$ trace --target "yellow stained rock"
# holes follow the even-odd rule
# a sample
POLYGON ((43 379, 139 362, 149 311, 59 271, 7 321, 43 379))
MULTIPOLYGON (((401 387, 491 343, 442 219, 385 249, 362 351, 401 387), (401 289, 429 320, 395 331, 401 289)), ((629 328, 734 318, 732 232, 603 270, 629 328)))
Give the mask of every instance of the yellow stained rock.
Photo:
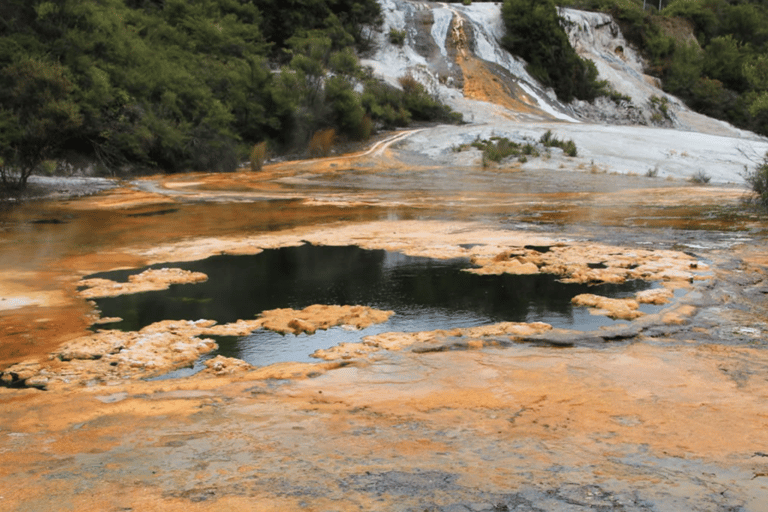
POLYGON ((161 269, 149 269, 139 274, 130 276, 128 283, 121 283, 106 279, 98 278, 84 279, 80 281, 79 285, 88 287, 80 292, 80 296, 86 298, 94 298, 113 297, 121 295, 149 291, 166 290, 171 284, 184 284, 202 282, 209 278, 203 273, 190 271, 174 268, 163 268, 161 269))
POLYGON ((202 370, 204 374, 212 374, 217 376, 228 375, 254 369, 253 366, 240 359, 227 357, 219 355, 209 360, 205 361, 206 370, 202 370))
POLYGON ((614 319, 632 320, 645 314, 642 312, 638 311, 639 303, 633 299, 614 299, 592 294, 579 294, 571 300, 573 304, 579 306, 585 306, 593 308, 598 308, 591 311, 592 314, 602 314, 614 319))
MULTIPOLYGON (((284 309, 265 311, 259 319, 238 321, 230 324, 218 325, 212 320, 165 320, 148 325, 137 332, 113 330, 104 330, 77 338, 63 345, 53 352, 48 362, 26 361, 7 368, 0 376, 6 385, 22 385, 42 387, 80 384, 91 381, 102 382, 150 377, 193 364, 199 357, 216 349, 217 345, 213 340, 200 337, 207 335, 229 335, 244 336, 257 329, 264 328, 284 333, 313 332, 339 325, 346 325, 358 330, 386 320, 394 313, 361 306, 312 305, 302 310, 284 309)), ((251 367, 246 362, 236 364, 219 360, 221 364, 207 373, 245 371, 251 367)))
POLYGON ((299 311, 288 308, 284 308, 264 311, 261 315, 263 328, 286 334, 314 333, 317 329, 327 329, 334 326, 345 325, 357 329, 362 329, 371 325, 384 322, 395 312, 391 311, 383 311, 363 306, 313 305, 299 311))
POLYGON ((636 300, 642 304, 648 304, 661 305, 669 303, 674 296, 674 292, 672 290, 664 288, 645 290, 636 293, 636 300))

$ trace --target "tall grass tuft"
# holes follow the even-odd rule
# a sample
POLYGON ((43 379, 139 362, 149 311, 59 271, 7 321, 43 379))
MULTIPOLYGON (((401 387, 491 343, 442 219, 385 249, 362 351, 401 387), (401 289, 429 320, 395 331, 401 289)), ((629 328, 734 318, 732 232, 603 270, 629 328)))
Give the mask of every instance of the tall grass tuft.
POLYGON ((390 43, 399 46, 403 46, 406 38, 406 30, 398 30, 394 28, 390 28, 389 39, 390 43))
POLYGON ((747 171, 743 177, 754 193, 753 201, 759 206, 765 209, 768 209, 768 153, 767 151, 762 163, 759 164, 750 171, 747 171))
POLYGON ((692 175, 689 179, 690 182, 697 184, 708 184, 712 177, 702 170, 698 170, 697 172, 692 175))
POLYGON ((328 129, 321 130, 314 133, 310 141, 308 149, 310 156, 317 157, 327 157, 329 154, 335 142, 336 136, 336 130, 333 128, 326 128, 328 129))
POLYGON ((540 137, 539 142, 546 147, 558 147, 562 149, 565 155, 572 157, 577 157, 578 151, 575 142, 572 140, 564 141, 559 139, 553 134, 551 130, 548 130, 540 137))
POLYGON ((398 82, 402 88, 403 92, 407 95, 412 95, 421 93, 424 87, 418 82, 414 76, 410 74, 406 74, 399 77, 398 82))
POLYGON ((250 155, 250 167, 251 171, 257 171, 261 170, 266 159, 267 153, 267 141, 262 141, 262 142, 255 144, 252 149, 250 155))
POLYGON ((355 135, 358 140, 362 140, 364 141, 370 139, 373 132, 374 126, 373 121, 370 115, 366 115, 362 118, 358 127, 357 127, 355 135))

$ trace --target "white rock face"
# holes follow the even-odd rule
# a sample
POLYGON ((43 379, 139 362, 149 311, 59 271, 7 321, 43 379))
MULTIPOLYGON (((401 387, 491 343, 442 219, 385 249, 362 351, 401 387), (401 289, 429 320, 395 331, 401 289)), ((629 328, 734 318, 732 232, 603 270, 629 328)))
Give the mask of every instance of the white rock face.
POLYGON ((565 28, 572 46, 581 57, 589 59, 595 63, 601 79, 607 80, 618 92, 630 96, 635 104, 642 105, 648 102, 651 96, 667 97, 669 101, 679 103, 679 100, 660 91, 656 85, 654 79, 643 72, 645 64, 640 56, 625 40, 618 26, 609 14, 579 11, 572 9, 564 8, 559 10, 561 16, 565 21, 565 28))
POLYGON ((377 34, 375 40, 376 50, 373 56, 361 61, 363 65, 371 67, 375 74, 393 86, 399 87, 398 78, 410 74, 419 80, 430 92, 457 110, 471 117, 473 109, 462 102, 464 98, 457 76, 461 76, 460 66, 455 62, 455 43, 452 39, 454 29, 463 24, 472 37, 466 48, 474 57, 508 71, 512 78, 539 106, 547 114, 541 118, 552 118, 577 122, 571 107, 555 100, 544 92, 543 88, 526 72, 524 61, 512 55, 501 47, 500 41, 504 34, 504 28, 501 17, 501 4, 491 3, 479 3, 468 6, 456 4, 428 4, 403 0, 380 0, 384 21, 381 32, 377 34), (390 44, 388 40, 390 29, 406 31, 406 41, 401 47, 390 44), (429 28, 424 26, 429 21, 429 28))
POLYGON ((476 138, 505 137, 519 141, 536 140, 549 128, 561 139, 574 139, 580 156, 575 159, 530 160, 523 169, 549 168, 571 171, 599 168, 601 172, 644 174, 655 171, 660 178, 687 179, 697 175, 706 175, 715 183, 743 184, 743 171, 768 150, 768 139, 691 111, 679 100, 663 92, 656 80, 644 74, 644 64, 640 56, 625 40, 617 24, 607 14, 561 9, 569 39, 579 54, 595 63, 601 79, 607 80, 615 90, 631 98, 631 102, 619 105, 605 98, 591 105, 579 101, 569 106, 558 101, 525 71, 525 62, 502 49, 500 42, 504 34, 500 3, 475 3, 471 5, 426 3, 403 0, 380 0, 384 20, 383 29, 377 36, 377 51, 363 62, 388 83, 399 87, 397 78, 409 73, 423 83, 431 93, 463 114, 468 126, 443 126, 424 129, 403 140, 402 147, 448 165, 477 165, 477 159, 453 151, 453 147, 470 142, 476 138), (461 68, 456 60, 459 52, 502 72, 494 80, 507 81, 525 94, 538 111, 521 115, 498 104, 466 98, 463 93, 461 68), (402 47, 389 44, 389 28, 406 31, 406 41, 402 47), (668 115, 661 119, 651 107, 653 97, 666 99, 668 115))
MULTIPOLYGON (((706 117, 692 111, 679 99, 662 91, 658 80, 644 73, 645 63, 640 55, 625 39, 619 27, 610 15, 603 13, 586 12, 562 7, 559 11, 571 44, 580 56, 588 59, 595 63, 601 80, 607 80, 616 91, 630 97, 635 108, 639 109, 640 113, 636 118, 646 124, 659 124, 686 130, 703 131, 710 134, 725 135, 755 139, 754 134, 734 127, 727 123, 706 117), (651 101, 653 97, 662 98, 668 103, 669 123, 655 122, 651 119, 654 112, 651 101)), ((603 107, 606 119, 617 115, 616 106, 607 102, 603 107)))
POLYGON ((530 84, 536 84, 535 80, 525 70, 526 63, 521 59, 512 55, 501 47, 500 42, 504 36, 505 30, 501 15, 501 3, 477 3, 469 6, 456 5, 455 10, 471 23, 474 34, 474 43, 471 48, 475 54, 479 58, 499 65, 508 70, 519 79, 530 84))

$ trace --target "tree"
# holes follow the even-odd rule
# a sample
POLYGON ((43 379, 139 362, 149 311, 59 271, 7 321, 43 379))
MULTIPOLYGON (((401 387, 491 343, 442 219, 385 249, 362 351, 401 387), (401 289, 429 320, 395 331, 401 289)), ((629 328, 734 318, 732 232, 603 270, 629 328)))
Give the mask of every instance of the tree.
POLYGON ((0 69, 0 174, 1 186, 6 190, 19 190, 25 187, 29 176, 42 161, 56 156, 56 152, 60 145, 82 122, 81 112, 70 95, 73 87, 62 66, 56 63, 26 56, 0 69))
POLYGON ((727 87, 734 90, 742 92, 747 88, 747 84, 743 74, 743 68, 744 54, 741 47, 731 34, 716 37, 706 46, 703 61, 703 73, 710 78, 719 80, 727 87))
POLYGON ((672 58, 664 76, 664 82, 665 90, 686 97, 690 97, 693 86, 702 75, 703 64, 704 58, 703 53, 696 43, 681 43, 676 46, 672 58))
POLYGON ((744 65, 744 73, 750 83, 755 90, 755 95, 750 104, 749 111, 753 116, 757 116, 759 113, 768 111, 768 55, 763 54, 754 58, 753 61, 744 65))
POLYGON ((505 0, 502 10, 502 14, 506 30, 502 43, 511 52, 523 58, 528 63, 527 71, 544 85, 553 88, 560 99, 567 102, 571 101, 574 97, 585 100, 591 100, 601 93, 601 84, 596 82, 597 72, 594 64, 579 57, 571 46, 565 31, 561 25, 559 16, 553 0, 505 0))

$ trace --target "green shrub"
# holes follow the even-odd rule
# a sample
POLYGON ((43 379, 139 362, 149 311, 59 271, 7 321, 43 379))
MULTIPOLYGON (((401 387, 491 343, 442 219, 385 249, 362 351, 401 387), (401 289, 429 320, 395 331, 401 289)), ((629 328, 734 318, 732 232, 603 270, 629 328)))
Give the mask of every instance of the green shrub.
POLYGON ((470 144, 460 146, 455 150, 460 152, 468 147, 473 147, 482 151, 482 162, 484 167, 488 166, 491 161, 497 163, 510 156, 517 156, 519 162, 524 163, 528 161, 528 156, 539 157, 540 153, 537 147, 533 143, 529 142, 522 144, 515 142, 503 137, 491 137, 490 140, 486 140, 478 138, 470 144))
POLYGON ((462 116, 430 95, 423 86, 412 75, 404 75, 398 80, 402 89, 398 89, 378 80, 371 78, 365 81, 365 86, 361 99, 361 105, 374 122, 379 123, 386 129, 408 126, 413 120, 424 121, 437 121, 451 123, 458 123, 462 121, 462 116))
POLYGON ((529 142, 527 142, 520 147, 520 153, 522 153, 522 155, 529 156, 536 156, 536 157, 540 155, 538 151, 534 145, 529 142))
POLYGON ((415 120, 428 121, 440 121, 444 122, 457 123, 462 121, 462 117, 460 113, 453 112, 451 108, 431 96, 422 84, 417 81, 412 75, 404 75, 398 79, 403 91, 403 106, 415 120))
POLYGON ((502 11, 502 15, 506 31, 502 44, 511 52, 523 58, 528 64, 527 71, 544 85, 553 88, 560 99, 569 103, 573 98, 590 101, 600 94, 605 84, 597 81, 598 72, 593 62, 580 58, 572 47, 561 24, 555 4, 552 0, 505 0, 502 11))
POLYGON ((754 194, 753 200, 756 204, 765 209, 768 209, 768 152, 767 152, 762 162, 754 167, 751 171, 747 171, 744 178, 754 194))
POLYGON ((706 184, 710 182, 711 178, 707 173, 702 170, 698 170, 697 172, 692 175, 689 179, 690 182, 697 184, 706 184))
POLYGON ((379 123, 386 129, 392 129, 409 125, 411 121, 410 113, 403 107, 403 92, 381 81, 374 79, 369 79, 366 83, 361 99, 362 106, 374 122, 379 123))
POLYGON ((541 143, 546 147, 550 147, 554 145, 553 141, 557 140, 552 131, 553 130, 548 130, 540 137, 539 142, 541 143))
POLYGON ((670 119, 669 105, 669 101, 666 96, 662 97, 652 95, 650 98, 650 105, 653 112, 652 118, 654 118, 654 115, 659 114, 656 118, 660 121, 663 119, 670 119))
POLYGON ((389 35, 389 39, 390 43, 399 46, 403 46, 406 36, 406 30, 398 30, 394 28, 390 28, 389 35))
POLYGON ((360 95, 354 91, 352 83, 348 80, 340 76, 334 76, 327 80, 325 86, 325 103, 332 113, 332 124, 338 128, 341 133, 358 138, 361 126, 366 113, 362 105, 360 95))
POLYGON ((488 141, 483 144, 483 152, 484 158, 494 162, 499 162, 509 156, 522 154, 521 145, 506 138, 497 138, 494 140, 488 141))
POLYGON ((55 160, 43 160, 38 166, 38 171, 44 175, 49 176, 53 176, 58 166, 58 162, 55 160))
POLYGON ((607 85, 606 86, 602 95, 606 97, 613 102, 618 105, 623 102, 632 103, 632 98, 625 94, 619 92, 607 85))
POLYGON ((577 153, 577 148, 575 143, 573 140, 569 140, 564 143, 564 144, 563 148, 562 148, 565 154, 570 157, 576 157, 578 152, 577 153))
POLYGON ((553 134, 551 130, 548 130, 540 137, 539 142, 546 147, 557 147, 561 148, 566 156, 573 157, 577 156, 577 148, 575 142, 572 140, 564 141, 559 139, 553 134))
MULTIPOLYGON (((488 140, 478 138, 471 143, 453 147, 453 151, 458 152, 473 147, 482 151, 483 166, 487 166, 491 162, 498 162, 510 156, 517 156, 519 162, 524 163, 528 161, 528 157, 536 158, 541 156, 540 148, 532 141, 527 141, 523 143, 518 143, 503 137, 492 137, 488 140)), ((560 147, 566 155, 573 157, 577 156, 577 149, 575 144, 572 140, 562 141, 552 134, 552 130, 547 130, 538 141, 546 148, 553 147, 560 147)), ((550 158, 549 149, 545 153, 545 158, 550 158)))

